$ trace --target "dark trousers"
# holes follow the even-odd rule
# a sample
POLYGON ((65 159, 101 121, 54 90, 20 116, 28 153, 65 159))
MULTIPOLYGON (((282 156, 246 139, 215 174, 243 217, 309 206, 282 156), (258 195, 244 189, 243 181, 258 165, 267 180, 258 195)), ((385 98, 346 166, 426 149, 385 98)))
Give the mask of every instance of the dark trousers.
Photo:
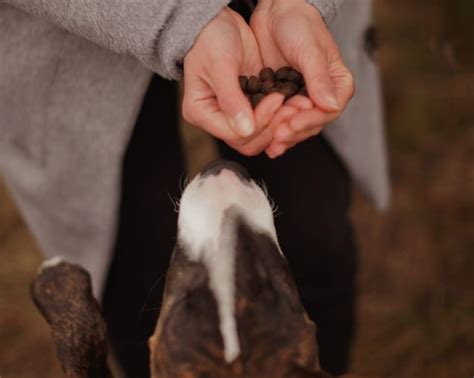
MULTIPOLYGON (((103 299, 103 310, 109 329, 112 346, 128 376, 140 378, 149 376, 147 339, 153 332, 160 308, 165 275, 176 238, 177 217, 169 197, 180 197, 179 184, 185 173, 178 128, 177 93, 176 85, 155 76, 148 91, 134 130, 123 164, 122 193, 117 240, 103 299)), ((352 227, 348 218, 350 203, 350 181, 346 170, 323 137, 318 136, 300 144, 275 161, 263 155, 252 158, 243 157, 220 142, 219 147, 222 157, 240 162, 248 169, 253 178, 263 179, 279 209, 275 222, 281 247, 289 262, 305 308, 318 327, 317 335, 322 368, 337 375, 346 371, 354 328, 355 278, 357 267, 357 254, 353 239, 352 227)))

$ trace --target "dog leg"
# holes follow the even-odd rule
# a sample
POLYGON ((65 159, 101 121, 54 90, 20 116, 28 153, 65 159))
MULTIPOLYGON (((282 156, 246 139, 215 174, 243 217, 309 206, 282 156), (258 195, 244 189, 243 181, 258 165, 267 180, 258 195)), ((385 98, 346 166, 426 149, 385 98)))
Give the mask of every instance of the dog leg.
POLYGON ((39 310, 50 326, 56 347, 57 355, 66 377, 70 378, 103 377, 112 377, 107 361, 108 350, 106 325, 101 314, 98 302, 93 296, 90 276, 88 272, 81 267, 64 261, 58 258, 53 258, 43 263, 32 283, 31 290, 33 300, 39 310))

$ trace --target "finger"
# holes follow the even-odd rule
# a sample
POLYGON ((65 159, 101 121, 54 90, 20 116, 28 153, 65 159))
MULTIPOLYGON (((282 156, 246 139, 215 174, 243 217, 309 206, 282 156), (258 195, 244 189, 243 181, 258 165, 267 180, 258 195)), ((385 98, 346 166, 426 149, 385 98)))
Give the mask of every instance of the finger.
POLYGON ((334 85, 336 97, 340 105, 341 103, 341 112, 353 96, 355 92, 355 85, 353 77, 349 69, 340 62, 339 64, 343 66, 337 66, 330 68, 330 73, 334 85))
POLYGON ((271 158, 275 158, 281 156, 287 151, 292 148, 296 145, 308 139, 317 135, 322 131, 323 127, 315 127, 314 129, 308 130, 298 133, 292 133, 292 139, 285 141, 272 140, 271 144, 267 147, 266 151, 267 155, 271 158))
POLYGON ((292 140, 296 137, 297 133, 297 132, 289 128, 288 122, 287 122, 280 124, 274 131, 273 136, 274 134, 274 141, 277 142, 282 142, 286 143, 292 140))
POLYGON ((233 62, 224 60, 214 67, 214 71, 209 73, 211 78, 211 85, 215 93, 220 110, 226 114, 229 123, 237 135, 244 137, 248 137, 254 134, 256 130, 254 114, 250 103, 242 91, 238 80, 240 68, 233 62))
POLYGON ((324 126, 320 126, 322 127, 314 127, 313 129, 307 130, 297 134, 296 138, 288 145, 288 148, 290 148, 297 144, 302 142, 321 133, 321 132, 324 128, 324 126))
POLYGON ((195 110, 194 114, 191 118, 190 123, 199 127, 206 131, 218 139, 237 141, 247 139, 238 135, 230 122, 229 117, 220 110, 215 98, 205 100, 201 100, 195 104, 195 110))
POLYGON ((292 117, 289 121, 289 128, 294 131, 299 132, 311 129, 317 126, 322 126, 336 119, 339 115, 339 113, 327 113, 319 109, 315 108, 314 109, 300 112, 292 117))
POLYGON ((293 143, 297 143, 307 138, 307 135, 314 135, 319 133, 324 127, 324 125, 313 125, 312 127, 305 129, 301 131, 295 131, 289 127, 288 123, 280 125, 278 129, 274 131, 274 137, 273 141, 280 143, 285 143, 289 144, 293 143))
POLYGON ((298 62, 305 80, 306 86, 309 96, 316 106, 328 112, 338 111, 341 106, 337 100, 334 87, 329 73, 326 54, 324 49, 313 39, 309 39, 302 47, 300 62, 298 62))
POLYGON ((265 127, 269 126, 270 123, 275 116, 277 112, 281 107, 285 99, 283 95, 279 93, 273 93, 261 99, 263 100, 256 106, 255 112, 255 116, 257 128, 261 130, 265 127))
POLYGON ((236 143, 229 141, 226 142, 227 144, 242 154, 246 156, 254 156, 259 154, 265 150, 270 144, 272 140, 273 135, 270 129, 266 128, 257 136, 249 141, 245 143, 236 143))
POLYGON ((291 106, 292 106, 300 110, 309 110, 314 108, 314 104, 311 100, 311 99, 305 96, 300 95, 296 95, 288 99, 285 104, 291 106))
POLYGON ((270 122, 269 128, 273 130, 275 130, 278 126, 279 125, 285 122, 288 122, 294 115, 298 113, 298 109, 294 107, 284 104, 282 106, 277 112, 270 122))
POLYGON ((282 155, 286 151, 287 147, 288 146, 284 143, 276 143, 272 142, 269 147, 266 148, 265 152, 270 159, 274 159, 282 155))
POLYGON ((289 149, 293 147, 297 143, 289 143, 291 144, 285 143, 281 143, 283 144, 275 144, 275 147, 270 146, 269 149, 274 148, 276 152, 274 154, 272 158, 276 158, 281 156, 285 154, 289 149))
POLYGON ((262 152, 270 143, 273 137, 272 131, 268 126, 271 120, 282 104, 284 100, 284 96, 278 93, 274 93, 264 98, 257 106, 255 110, 255 115, 257 127, 261 129, 261 131, 250 139, 248 138, 237 141, 226 141, 230 146, 243 154, 247 156, 253 156, 262 152))
POLYGON ((182 114, 184 119, 191 124, 201 128, 215 136, 216 138, 228 140, 235 140, 241 138, 232 128, 227 117, 221 112, 212 88, 194 72, 191 66, 184 70, 184 93, 182 105, 182 114))

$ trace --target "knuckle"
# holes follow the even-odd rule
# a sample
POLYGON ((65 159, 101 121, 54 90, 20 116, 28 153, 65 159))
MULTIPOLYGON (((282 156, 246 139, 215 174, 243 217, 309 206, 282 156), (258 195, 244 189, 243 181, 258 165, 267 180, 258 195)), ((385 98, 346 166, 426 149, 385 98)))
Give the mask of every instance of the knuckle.
POLYGON ((291 135, 293 135, 297 132, 300 131, 305 128, 306 124, 307 123, 298 122, 294 122, 296 121, 292 120, 287 124, 288 126, 288 130, 291 131, 291 135))

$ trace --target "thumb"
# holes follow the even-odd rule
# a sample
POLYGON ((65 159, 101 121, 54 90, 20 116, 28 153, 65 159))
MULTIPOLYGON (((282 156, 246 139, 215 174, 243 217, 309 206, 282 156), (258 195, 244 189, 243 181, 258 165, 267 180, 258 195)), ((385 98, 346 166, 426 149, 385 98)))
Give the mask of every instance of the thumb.
POLYGON ((239 74, 239 69, 237 65, 226 63, 222 63, 217 71, 212 74, 212 86, 214 90, 220 110, 225 114, 228 119, 230 125, 236 134, 242 137, 248 137, 252 135, 256 132, 255 116, 253 110, 249 101, 242 91, 238 80, 239 74))
POLYGON ((305 46, 305 49, 301 55, 303 58, 300 64, 301 70, 305 80, 307 91, 309 96, 316 106, 328 112, 334 112, 340 110, 341 106, 336 97, 335 91, 329 72, 329 68, 324 50, 315 42, 305 46))

